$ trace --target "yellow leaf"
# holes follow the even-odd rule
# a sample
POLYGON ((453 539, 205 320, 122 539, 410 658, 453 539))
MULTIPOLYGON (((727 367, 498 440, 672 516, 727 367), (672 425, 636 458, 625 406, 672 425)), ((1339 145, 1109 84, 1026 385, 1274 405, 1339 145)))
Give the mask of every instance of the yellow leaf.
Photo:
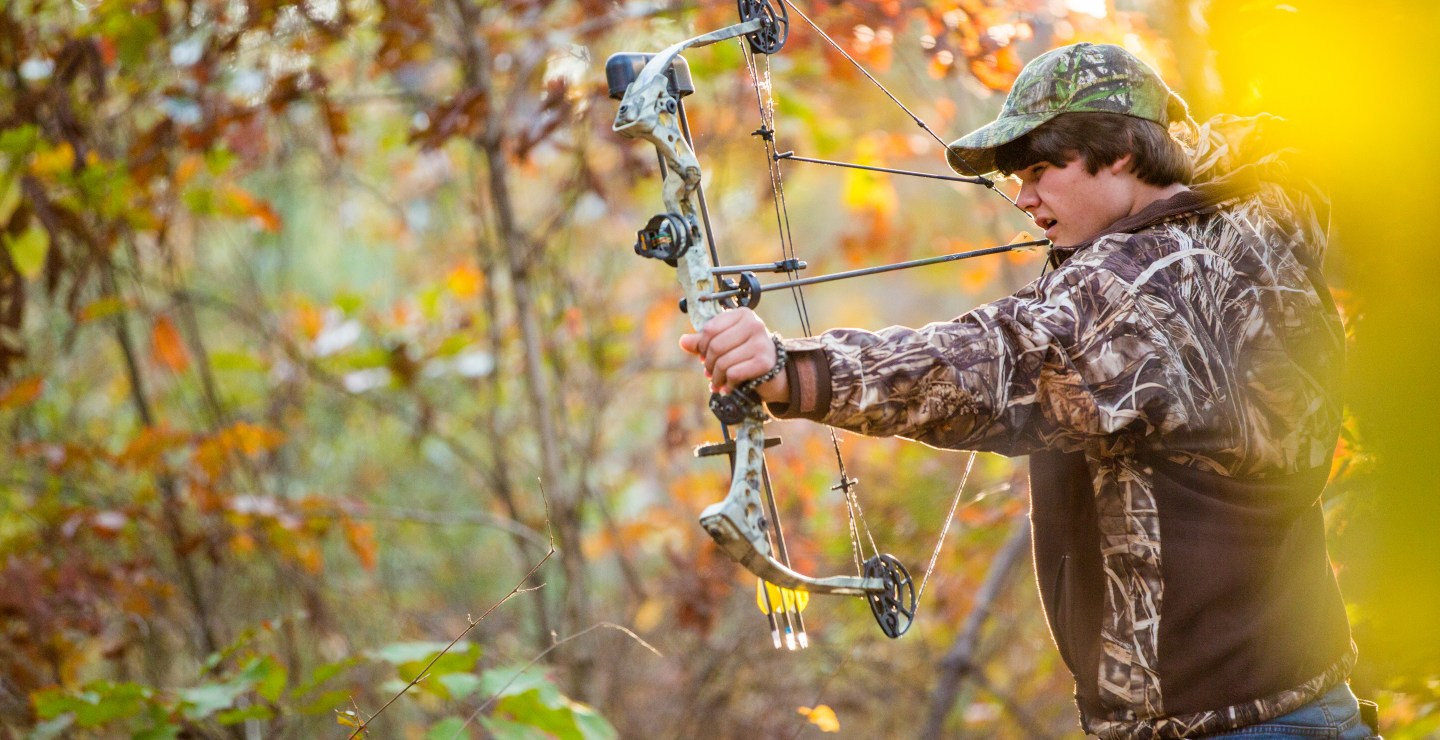
POLYGON ((654 598, 648 598, 638 609, 633 620, 635 627, 642 632, 647 632, 657 628, 664 617, 664 605, 661 600, 654 598))
POLYGON ((478 295, 484 283, 484 274, 477 268, 466 263, 455 267, 446 275, 446 288, 458 298, 464 300, 472 299, 478 295))
POLYGON ((16 270, 27 279, 34 279, 43 269, 50 246, 50 237, 48 232, 39 224, 33 224, 15 238, 5 237, 5 244, 16 270))
POLYGON ((30 163, 30 170, 32 174, 48 179, 66 172, 72 169, 76 160, 74 149, 68 142, 63 142, 57 146, 36 151, 30 163))
POLYGON ((803 707, 797 708, 797 712, 808 719, 810 723, 818 727, 822 732, 831 733, 839 733, 840 725, 835 712, 828 705, 820 704, 813 708, 803 707))

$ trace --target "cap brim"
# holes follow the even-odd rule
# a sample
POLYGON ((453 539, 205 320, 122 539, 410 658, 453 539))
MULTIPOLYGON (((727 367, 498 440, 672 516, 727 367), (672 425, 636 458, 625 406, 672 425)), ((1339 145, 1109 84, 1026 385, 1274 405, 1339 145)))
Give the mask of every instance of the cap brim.
POLYGON ((956 173, 967 176, 986 175, 996 172, 995 149, 1016 140, 1058 115, 1060 111, 1007 116, 996 120, 950 143, 947 149, 947 163, 956 173))

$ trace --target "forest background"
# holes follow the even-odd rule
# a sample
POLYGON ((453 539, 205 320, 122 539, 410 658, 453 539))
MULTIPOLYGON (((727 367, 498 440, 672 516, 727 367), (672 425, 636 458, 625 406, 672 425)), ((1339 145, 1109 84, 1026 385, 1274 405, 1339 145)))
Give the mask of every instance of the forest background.
MULTIPOLYGON (((699 369, 674 346, 685 322, 670 269, 632 254, 633 234, 661 205, 653 148, 614 136, 602 62, 614 51, 648 51, 736 21, 731 3, 333 0, 4 1, 0 15, 0 446, 0 737, 525 737, 1076 737, 1070 681, 1050 640, 1028 566, 1024 462, 981 455, 933 573, 926 568, 966 457, 893 440, 840 436, 874 539, 929 580, 914 629, 897 642, 883 638, 860 600, 816 598, 806 612, 810 649, 774 651, 749 578, 716 551, 694 517, 726 489, 725 464, 690 452, 715 436, 699 369)), ((1048 48, 1080 40, 1122 44, 1159 68, 1203 119, 1218 112, 1283 114, 1336 199, 1330 275, 1352 339, 1351 408, 1325 501, 1332 552, 1363 654, 1353 684, 1380 703, 1387 738, 1440 736, 1440 538, 1432 423, 1437 420, 1435 246, 1419 222, 1436 207, 1434 3, 1213 0, 890 0, 801 7, 947 140, 992 118, 1021 64, 1048 48)), ((1027 226, 1012 208, 983 189, 787 163, 784 189, 797 250, 815 274, 1006 243, 1027 226)), ((944 172, 940 148, 792 13, 790 43, 770 61, 778 146, 807 156, 944 172)), ((781 258, 753 86, 737 43, 687 52, 697 92, 686 100, 724 261, 753 263, 781 258)), ((805 294, 812 327, 915 325, 952 316, 1035 278, 1042 255, 1018 253, 814 288, 805 294)), ((771 471, 800 571, 842 573, 852 557, 828 436, 803 424, 772 423, 771 471)), ((803 333, 790 298, 775 295, 759 309, 782 334, 803 333)))

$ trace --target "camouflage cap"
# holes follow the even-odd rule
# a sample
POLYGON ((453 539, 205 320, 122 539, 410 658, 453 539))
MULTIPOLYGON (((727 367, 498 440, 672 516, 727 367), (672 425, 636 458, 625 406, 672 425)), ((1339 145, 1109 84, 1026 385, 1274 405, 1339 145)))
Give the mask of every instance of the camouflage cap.
POLYGON ((1060 114, 1071 112, 1107 112, 1123 114, 1157 122, 1163 126, 1189 117, 1184 101, 1169 89, 1154 70, 1121 47, 1105 44, 1080 43, 1049 51, 1035 58, 1020 72, 996 120, 950 144, 947 153, 947 162, 956 172, 966 175, 995 171, 994 153, 996 148, 1019 138, 1060 114))

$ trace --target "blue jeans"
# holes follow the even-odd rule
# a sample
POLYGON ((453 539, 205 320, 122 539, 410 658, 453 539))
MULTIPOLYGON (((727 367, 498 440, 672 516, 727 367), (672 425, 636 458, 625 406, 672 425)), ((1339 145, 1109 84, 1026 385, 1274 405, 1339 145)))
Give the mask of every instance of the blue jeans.
POLYGON ((1207 739, 1232 738, 1247 740, 1296 740, 1308 738, 1327 738, 1335 740, 1370 740, 1376 737, 1362 720, 1357 699, 1347 684, 1341 683, 1317 699, 1288 714, 1238 730, 1222 734, 1205 736, 1207 739))

